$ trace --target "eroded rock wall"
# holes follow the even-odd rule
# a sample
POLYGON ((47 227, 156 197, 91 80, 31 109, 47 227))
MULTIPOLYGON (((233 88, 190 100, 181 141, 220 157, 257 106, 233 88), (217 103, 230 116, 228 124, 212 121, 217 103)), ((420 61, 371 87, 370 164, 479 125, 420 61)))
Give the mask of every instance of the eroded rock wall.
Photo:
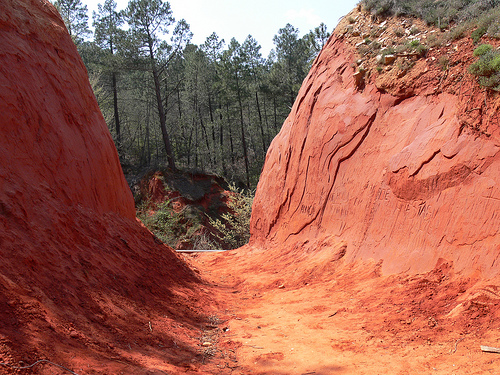
MULTIPOLYGON (((381 260, 383 272, 422 272, 432 269, 440 258, 453 262, 456 270, 469 274, 479 271, 485 276, 497 276, 500 269, 496 263, 500 254, 500 147, 500 143, 495 136, 480 134, 464 127, 460 120, 461 98, 448 92, 432 90, 432 78, 425 92, 416 89, 412 95, 393 96, 377 88, 373 79, 358 87, 353 76, 353 63, 357 58, 353 48, 339 36, 333 36, 320 54, 303 84, 291 113, 269 150, 254 202, 251 225, 251 245, 272 247, 278 244, 285 247, 313 241, 318 244, 347 243, 346 260, 381 260)), ((434 77, 436 86, 440 78, 434 77)))

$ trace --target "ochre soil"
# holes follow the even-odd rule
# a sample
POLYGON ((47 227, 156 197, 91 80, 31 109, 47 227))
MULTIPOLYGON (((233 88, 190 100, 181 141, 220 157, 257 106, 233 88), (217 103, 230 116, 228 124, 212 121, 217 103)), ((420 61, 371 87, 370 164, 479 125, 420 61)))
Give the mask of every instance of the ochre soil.
POLYGON ((196 373, 231 374, 435 374, 497 374, 500 367, 500 354, 482 352, 480 346, 500 347, 500 330, 497 287, 479 281, 478 274, 466 278, 454 274, 452 265, 441 260, 430 273, 418 275, 380 275, 380 263, 344 264, 342 258, 342 245, 337 250, 323 249, 314 254, 300 255, 292 249, 281 257, 274 252, 248 248, 216 255, 210 254, 187 255, 187 260, 206 277, 213 286, 214 297, 223 301, 224 308, 218 312, 218 327, 207 333, 214 344, 206 354, 211 360, 203 366, 190 368, 196 373))

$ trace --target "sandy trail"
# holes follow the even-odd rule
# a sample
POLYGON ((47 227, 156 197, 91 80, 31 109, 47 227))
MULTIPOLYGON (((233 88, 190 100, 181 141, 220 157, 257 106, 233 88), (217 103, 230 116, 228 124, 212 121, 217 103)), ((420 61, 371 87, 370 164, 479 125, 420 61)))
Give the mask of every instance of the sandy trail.
POLYGON ((258 253, 250 262, 233 253, 224 255, 203 254, 189 257, 188 261, 202 272, 215 286, 219 298, 226 302, 226 310, 220 314, 223 330, 218 339, 218 353, 212 360, 212 373, 231 374, 291 374, 296 375, 357 374, 493 374, 499 371, 500 355, 481 352, 480 345, 500 346, 500 330, 496 319, 498 306, 496 300, 486 298, 486 293, 471 279, 464 280, 456 277, 446 264, 430 273, 423 275, 380 276, 373 264, 339 266, 335 271, 306 280, 298 267, 283 263, 280 272, 273 271, 258 253), (464 289, 473 286, 476 291, 473 299, 464 289), (250 263, 263 265, 261 271, 252 270, 250 263))

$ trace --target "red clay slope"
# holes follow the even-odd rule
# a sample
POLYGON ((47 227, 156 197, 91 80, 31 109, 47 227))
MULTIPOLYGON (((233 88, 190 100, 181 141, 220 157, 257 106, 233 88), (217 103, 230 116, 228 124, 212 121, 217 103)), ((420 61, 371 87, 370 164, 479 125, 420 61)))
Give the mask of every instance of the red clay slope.
POLYGON ((358 57, 349 36, 338 33, 332 37, 315 62, 281 131, 271 144, 256 193, 251 222, 251 245, 271 247, 281 244, 282 249, 309 242, 309 246, 336 246, 340 243, 346 243, 345 259, 381 261, 382 273, 426 272, 434 268, 440 258, 453 263, 456 270, 468 275, 479 271, 484 278, 500 275, 500 268, 497 263, 500 252, 500 150, 498 113, 496 109, 496 120, 489 122, 487 131, 470 130, 472 126, 463 119, 466 114, 484 110, 485 94, 467 72, 467 60, 471 58, 474 45, 468 40, 462 40, 455 46, 443 46, 441 50, 431 50, 427 58, 419 60, 406 76, 400 79, 389 71, 373 72, 362 87, 357 88, 353 75, 358 57), (440 55, 450 56, 450 71, 444 72, 437 62, 440 55), (479 102, 475 108, 465 111, 467 104, 479 102))
MULTIPOLYGON (((161 244, 135 220, 134 202, 121 170, 117 153, 88 81, 86 71, 57 11, 47 0, 2 0, 0 6, 0 312, 0 373, 18 373, 15 369, 6 365, 28 365, 42 358, 72 368, 77 374, 98 373, 153 373, 160 370, 174 373, 179 366, 194 367, 201 359, 195 337, 206 317, 200 314, 202 304, 209 308, 209 302, 199 293, 199 279, 172 250, 161 244)), ((27 371, 52 374, 63 370, 44 361, 27 371)))

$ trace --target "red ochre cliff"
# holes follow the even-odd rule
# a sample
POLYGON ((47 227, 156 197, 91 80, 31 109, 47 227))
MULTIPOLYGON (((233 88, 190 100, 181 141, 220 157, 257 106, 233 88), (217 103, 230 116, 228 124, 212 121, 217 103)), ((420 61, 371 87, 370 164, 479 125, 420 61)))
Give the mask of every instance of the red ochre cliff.
POLYGON ((163 245, 135 219, 134 201, 123 175, 116 150, 89 84, 86 70, 55 8, 46 0, 2 0, 0 4, 0 368, 2 375, 23 372, 51 374, 67 372, 47 362, 40 362, 31 369, 20 370, 13 368, 30 365, 42 359, 70 368, 76 373, 156 373, 185 367, 196 368, 202 359, 198 349, 199 327, 205 322, 211 303, 199 290, 200 279, 171 249, 163 245))
MULTIPOLYGON (((500 236, 500 163, 499 96, 488 95, 467 72, 467 66, 473 61, 472 52, 475 47, 468 38, 431 49, 426 57, 418 59, 408 72, 401 72, 396 65, 377 70, 366 66, 365 81, 357 84, 354 76, 360 62, 355 46, 371 28, 379 28, 378 22, 370 23, 368 15, 354 11, 349 18, 361 32, 353 33, 345 18, 316 60, 281 131, 271 144, 258 186, 253 208, 251 226, 251 242, 254 246, 281 247, 287 248, 299 244, 312 247, 345 245, 345 261, 370 260, 381 263, 382 273, 427 272, 443 260, 452 263, 455 270, 467 275, 480 272, 483 277, 499 276, 500 236), (441 55, 449 59, 449 69, 444 72, 437 62, 441 55)), ((383 24, 385 30, 394 20, 383 24)))

